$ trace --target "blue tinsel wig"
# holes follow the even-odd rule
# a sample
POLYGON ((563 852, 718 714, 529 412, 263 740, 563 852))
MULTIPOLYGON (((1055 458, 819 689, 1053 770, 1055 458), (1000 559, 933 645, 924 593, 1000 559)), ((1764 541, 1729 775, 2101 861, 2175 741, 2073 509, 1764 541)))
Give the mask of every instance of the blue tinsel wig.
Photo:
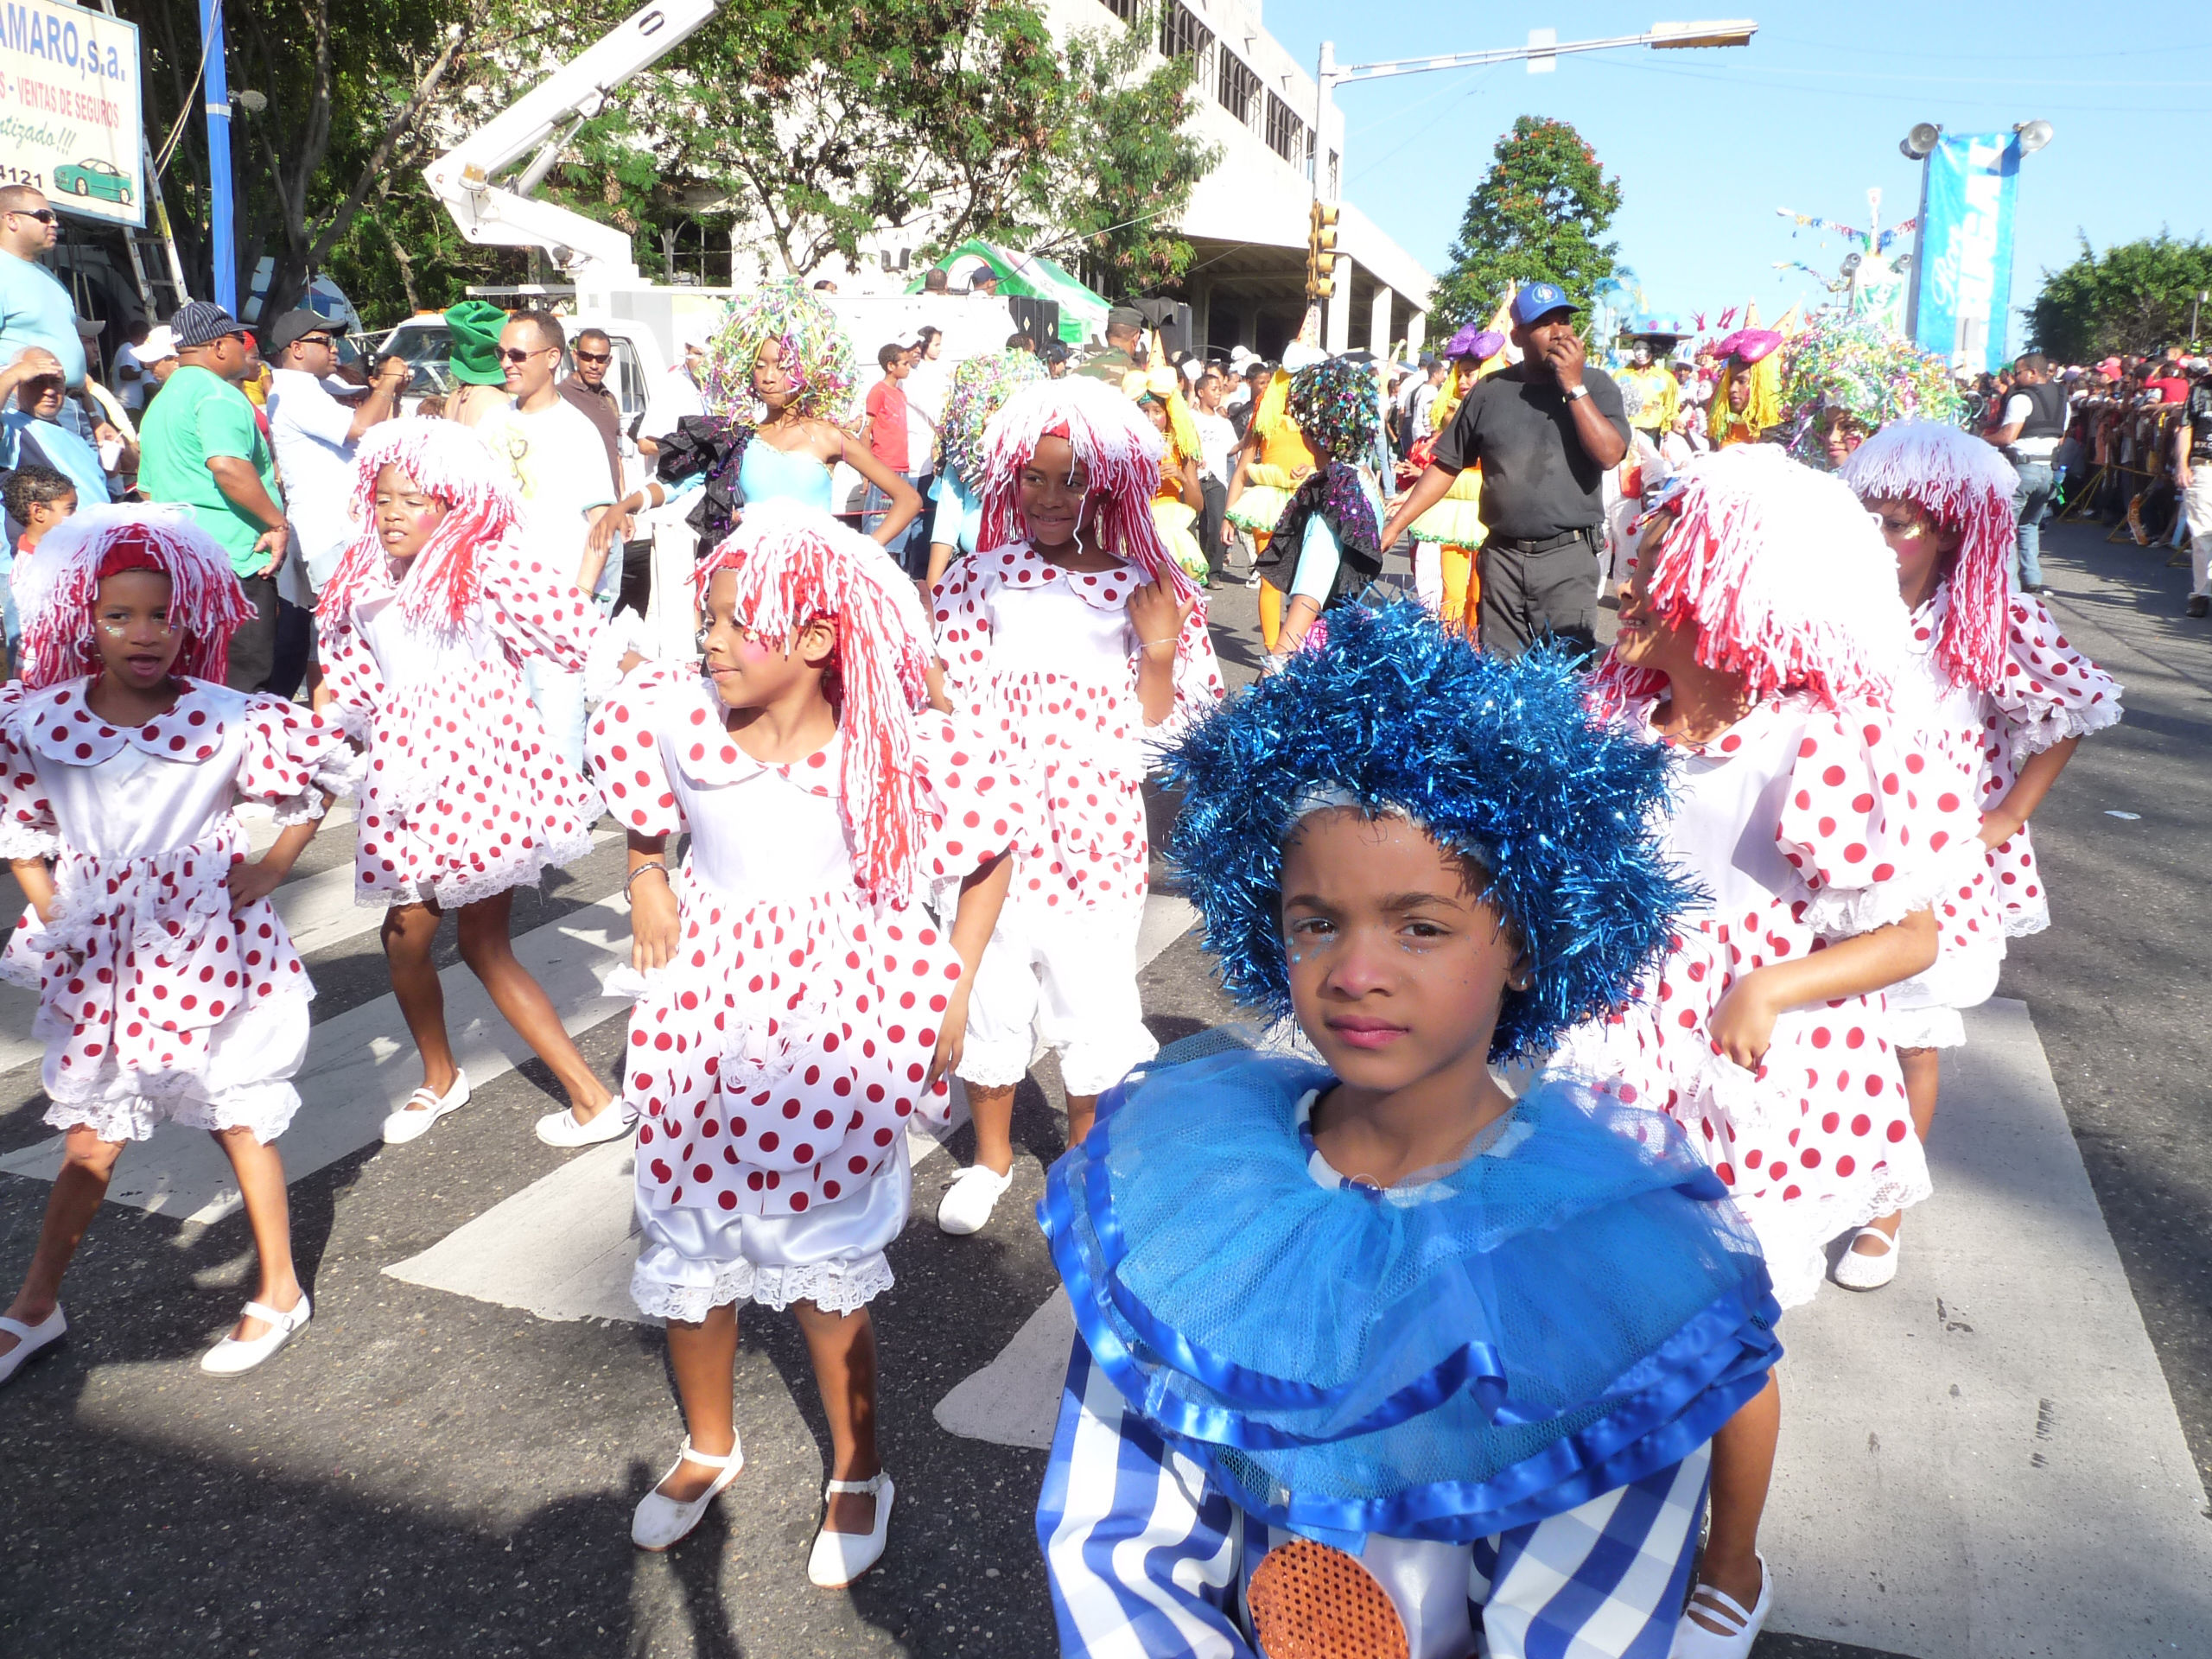
POLYGON ((1596 719, 1567 657, 1543 649, 1510 661, 1482 654, 1408 601, 1376 611, 1350 606, 1331 612, 1326 646, 1294 655, 1281 674, 1255 684, 1196 727, 1170 758, 1169 775, 1185 794, 1168 843, 1229 991, 1249 1006, 1275 1018, 1292 1012, 1279 912, 1282 848, 1303 800, 1336 787, 1374 814, 1405 816, 1481 868, 1486 898, 1526 949, 1530 988, 1505 992, 1491 1057, 1500 1061, 1547 1052, 1562 1032, 1628 1001, 1642 975, 1668 948, 1673 921, 1696 893, 1663 860, 1656 827, 1669 795, 1669 760, 1662 750, 1596 719))

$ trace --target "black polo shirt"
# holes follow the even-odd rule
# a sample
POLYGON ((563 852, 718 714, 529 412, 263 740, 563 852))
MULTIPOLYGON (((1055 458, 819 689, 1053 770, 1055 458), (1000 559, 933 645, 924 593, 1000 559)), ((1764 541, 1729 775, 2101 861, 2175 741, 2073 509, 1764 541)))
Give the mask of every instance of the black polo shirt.
MULTIPOLYGON (((1548 370, 1532 378, 1526 365, 1516 365, 1476 383, 1435 444, 1434 464, 1452 473, 1480 462, 1482 476, 1479 512, 1483 524, 1495 534, 1531 541, 1602 524, 1604 467, 1588 454, 1579 438, 1569 403, 1548 370)), ((1632 442, 1619 388, 1611 378, 1592 365, 1584 367, 1582 385, 1626 444, 1632 442)))

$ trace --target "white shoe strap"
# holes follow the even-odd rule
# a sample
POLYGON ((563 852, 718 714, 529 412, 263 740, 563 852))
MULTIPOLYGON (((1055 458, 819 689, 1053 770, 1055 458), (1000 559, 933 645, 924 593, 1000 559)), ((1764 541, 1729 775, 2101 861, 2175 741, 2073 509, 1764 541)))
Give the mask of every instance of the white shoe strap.
POLYGON ((402 1110, 434 1109, 442 1103, 442 1097, 426 1085, 414 1091, 403 1106, 402 1110))
POLYGON ((724 1469, 742 1462, 741 1446, 734 1446, 733 1451, 727 1454, 708 1454, 696 1450, 687 1435, 679 1451, 680 1459, 711 1468, 724 1469))
POLYGON ((1700 1584, 1694 1592, 1691 1609, 1693 1612, 1703 1613, 1718 1620, 1732 1623, 1733 1628, 1721 1634, 1733 1635, 1738 1633, 1750 1624, 1751 1615, 1734 1598, 1710 1585, 1700 1584))
POLYGON ((301 1311, 301 1305, 296 1305, 289 1313, 255 1300, 250 1300, 245 1306, 244 1316, 258 1319, 275 1326, 284 1326, 295 1322, 301 1311))
POLYGON ((1885 1246, 1883 1250, 1870 1259, 1878 1260, 1891 1253, 1896 1247, 1895 1236, 1871 1225, 1859 1228, 1853 1237, 1850 1253, 1866 1255, 1870 1253, 1856 1250, 1858 1243, 1870 1236, 1880 1239, 1885 1246))
POLYGON ((14 1334, 22 1341, 27 1342, 38 1333, 38 1327, 6 1316, 0 1316, 0 1331, 14 1334))
POLYGON ((849 1481, 832 1479, 826 1483, 825 1493, 831 1494, 879 1496, 885 1476, 880 1470, 877 1475, 863 1481, 849 1481))

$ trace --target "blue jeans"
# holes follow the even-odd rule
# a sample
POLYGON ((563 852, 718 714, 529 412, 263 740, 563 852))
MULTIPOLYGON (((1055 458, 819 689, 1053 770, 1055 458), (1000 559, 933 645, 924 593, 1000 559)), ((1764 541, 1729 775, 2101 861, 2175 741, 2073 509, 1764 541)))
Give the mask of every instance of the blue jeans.
POLYGON ((2016 586, 2024 588, 2041 587, 2043 580, 2040 566, 2040 532, 2043 520, 2055 493, 2056 485, 2052 469, 2046 461, 2024 461, 2016 464, 2018 483, 2012 503, 2017 518, 2015 573, 2016 586))
POLYGON ((563 758, 578 779, 585 776, 585 728, 587 710, 583 674, 566 671, 547 658, 534 654, 524 661, 524 687, 542 721, 553 749, 563 758))
MULTIPOLYGON (((924 507, 905 532, 887 550, 909 575, 918 579, 926 573, 931 517, 928 502, 932 473, 908 473, 901 475, 924 497, 924 507)), ((864 499, 861 527, 863 533, 873 537, 891 507, 890 496, 873 484, 868 484, 864 499)))

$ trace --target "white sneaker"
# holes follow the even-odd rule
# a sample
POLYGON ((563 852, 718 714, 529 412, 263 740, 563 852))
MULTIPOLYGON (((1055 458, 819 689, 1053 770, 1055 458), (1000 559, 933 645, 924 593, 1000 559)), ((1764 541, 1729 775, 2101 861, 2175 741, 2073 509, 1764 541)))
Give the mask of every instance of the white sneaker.
POLYGON ((1832 1276, 1838 1286, 1858 1291, 1870 1291, 1883 1287, 1892 1282, 1898 1268, 1901 1241, 1871 1225, 1857 1229, 1851 1243, 1838 1260, 1832 1276), (1881 1254, 1865 1254, 1855 1249, 1859 1240, 1871 1236, 1883 1241, 1887 1247, 1881 1254))
POLYGON ((734 1440, 730 1453, 716 1456, 695 1451, 687 1434, 682 1445, 677 1462, 662 1479, 666 1481, 685 1460, 716 1469, 721 1472, 699 1497, 687 1503, 667 1496, 656 1488, 642 1499, 633 1514, 632 1540, 639 1548, 655 1552, 666 1550, 694 1529, 711 1501, 739 1475, 744 1465, 741 1440, 734 1440))
POLYGON ((826 1484, 825 1498, 837 1493, 873 1495, 875 1499, 874 1523, 868 1534, 831 1532, 825 1528, 817 1533, 807 1568, 810 1581, 821 1588, 846 1587, 876 1563, 884 1552, 895 1489, 887 1471, 880 1471, 874 1478, 858 1482, 832 1480, 826 1484))
POLYGON ((382 1139, 386 1145, 405 1144, 425 1135, 438 1119, 467 1105, 472 1094, 465 1071, 457 1071, 454 1082, 443 1096, 437 1096, 427 1085, 417 1089, 400 1109, 388 1116, 382 1127, 382 1139))
POLYGON ((1011 1185, 1011 1172, 1002 1175, 978 1163, 963 1172, 944 1194, 937 1217, 942 1231, 953 1236, 972 1235, 987 1225, 996 1203, 1011 1185))
POLYGON ((67 1330, 67 1321, 59 1304, 46 1318, 35 1325, 13 1319, 0 1316, 0 1330, 17 1338, 16 1345, 0 1357, 0 1383, 5 1383, 35 1355, 61 1338, 67 1330))
POLYGON ((304 1293, 290 1312, 282 1312, 259 1301, 248 1301, 244 1316, 263 1319, 270 1327, 261 1337, 243 1340, 226 1336, 202 1357, 200 1369, 210 1375, 235 1376, 248 1372, 275 1355, 312 1317, 311 1303, 304 1293))

